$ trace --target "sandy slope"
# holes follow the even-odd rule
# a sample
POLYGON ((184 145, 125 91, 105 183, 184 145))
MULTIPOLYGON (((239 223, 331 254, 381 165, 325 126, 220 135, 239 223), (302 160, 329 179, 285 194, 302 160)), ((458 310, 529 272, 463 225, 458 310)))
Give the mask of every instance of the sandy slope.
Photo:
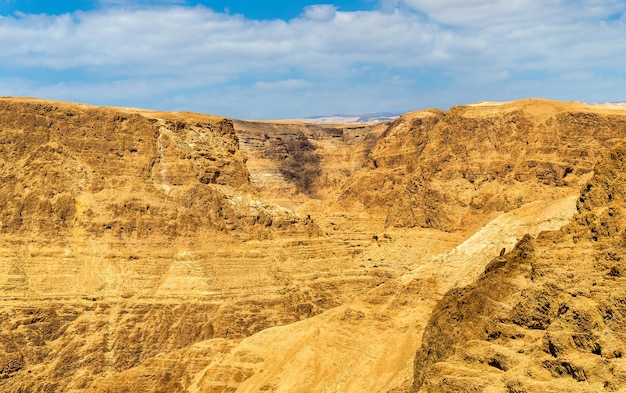
POLYGON ((490 263, 480 278, 466 286, 448 292, 435 308, 424 332, 422 346, 416 354, 414 388, 415 392, 500 391, 536 393, 545 392, 563 393, 572 392, 624 391, 626 379, 626 338, 623 333, 626 322, 626 299, 624 259, 624 248, 626 237, 626 144, 620 143, 595 166, 594 175, 581 190, 576 202, 576 211, 570 224, 563 226, 559 231, 543 232, 536 238, 525 237, 514 249, 490 263))
POLYGON ((575 196, 555 201, 531 203, 494 219, 471 237, 447 253, 435 256, 411 272, 395 277, 391 274, 376 288, 356 300, 309 319, 291 325, 269 329, 244 339, 229 351, 229 356, 209 365, 199 373, 200 377, 190 391, 199 392, 210 390, 217 377, 216 371, 246 369, 245 375, 250 375, 235 391, 240 392, 274 391, 279 392, 387 392, 397 388, 407 389, 412 380, 414 352, 420 346, 423 329, 437 300, 449 289, 475 280, 489 262, 504 248, 512 248, 525 233, 535 236, 541 231, 558 229, 570 220, 575 211, 575 196), (242 353, 255 360, 254 364, 240 361, 242 353))

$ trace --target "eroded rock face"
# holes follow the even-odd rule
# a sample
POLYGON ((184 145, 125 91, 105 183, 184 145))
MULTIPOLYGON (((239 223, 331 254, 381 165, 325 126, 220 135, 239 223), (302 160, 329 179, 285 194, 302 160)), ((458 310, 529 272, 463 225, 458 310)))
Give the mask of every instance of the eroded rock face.
POLYGON ((264 248, 243 246, 241 240, 273 238, 282 234, 309 241, 319 235, 319 227, 312 219, 255 197, 238 139, 231 120, 205 115, 165 113, 126 109, 99 108, 38 100, 2 99, 0 105, 0 223, 2 343, 0 349, 0 391, 83 391, 104 376, 127 370, 161 353, 179 350, 199 341, 221 338, 238 339, 272 326, 294 322, 335 305, 337 296, 348 295, 341 284, 315 284, 303 289, 278 277, 272 266, 278 246, 264 248), (267 288, 255 290, 251 282, 267 288), (340 292, 331 296, 330 287, 340 292), (244 265, 260 261, 249 268, 244 265))
POLYGON ((346 125, 324 126, 308 124, 234 121, 240 139, 241 149, 248 156, 247 165, 251 175, 251 183, 263 197, 289 205, 303 203, 309 199, 322 200, 328 203, 333 202, 342 185, 358 170, 367 165, 368 156, 388 124, 364 125, 346 125))
POLYGON ((449 292, 435 309, 415 361, 414 392, 481 391, 488 389, 519 392, 616 391, 622 388, 626 378, 626 371, 623 355, 626 348, 626 338, 623 334, 626 292, 623 281, 624 240, 626 235, 626 144, 622 143, 608 154, 595 168, 595 174, 582 189, 573 223, 556 232, 545 232, 536 239, 523 238, 513 251, 492 262, 483 275, 475 284, 449 292))
POLYGON ((388 208, 387 225, 398 227, 431 227, 450 231, 465 228, 476 223, 484 223, 484 215, 490 212, 508 211, 534 200, 560 197, 577 191, 590 174, 601 153, 625 137, 626 117, 621 113, 601 113, 588 106, 540 100, 525 100, 512 103, 455 107, 448 111, 428 110, 403 115, 386 130, 371 153, 368 168, 355 175, 344 187, 343 197, 350 203, 355 199, 361 200, 366 208, 388 208))
MULTIPOLYGON (((422 387, 439 386, 436 369, 456 353, 456 337, 464 338, 463 349, 474 348, 467 343, 500 340, 522 334, 525 342, 511 352, 493 350, 488 357, 476 350, 463 359, 484 359, 480 366, 499 375, 517 370, 523 362, 514 354, 527 344, 546 356, 530 371, 542 376, 562 373, 591 381, 589 368, 562 356, 577 347, 590 356, 621 356, 620 344, 607 344, 620 323, 618 302, 602 308, 603 324, 614 330, 562 336, 552 323, 563 315, 575 321, 596 321, 587 296, 600 305, 599 279, 568 271, 570 251, 600 267, 602 277, 617 282, 623 274, 618 249, 608 245, 621 229, 621 191, 609 185, 622 169, 608 165, 586 189, 595 161, 623 132, 623 111, 536 100, 408 114, 395 124, 318 126, 293 123, 244 122, 197 114, 94 107, 57 102, 0 98, 0 391, 109 392, 305 391, 410 392, 414 372, 412 360, 424 337, 436 358, 426 358, 422 387), (434 318, 452 318, 438 330, 423 331, 431 312, 446 291, 473 283, 482 272, 501 280, 478 298, 501 300, 475 303, 468 311, 448 295, 434 318), (487 339, 460 323, 494 310, 510 312, 511 331, 489 319, 487 339), (579 213, 567 233, 571 240, 537 233, 560 228, 571 220, 577 199, 579 213), (590 290, 567 298, 562 290, 589 281, 590 290), (550 338, 536 345, 534 332, 550 331, 550 338), (549 243, 551 259, 534 260, 549 243), (533 290, 524 296, 506 294, 517 288, 533 290), (508 269, 519 274, 513 279, 497 276, 508 269)), ((482 374, 476 385, 446 377, 454 386, 475 388, 492 374, 482 374)), ((613 383, 619 383, 619 363, 611 363, 613 383)), ((514 390, 529 381, 509 379, 514 390)), ((469 297, 468 288, 451 293, 469 297)))
POLYGON ((207 116, 166 114, 90 107, 38 101, 1 100, 0 105, 1 138, 4 143, 0 151, 0 180, 3 184, 0 211, 1 230, 5 233, 42 233, 48 236, 61 236, 71 230, 82 230, 87 235, 101 236, 107 234, 144 238, 153 234, 172 237, 193 233, 203 229, 215 229, 255 235, 271 227, 292 227, 304 221, 285 210, 257 201, 249 193, 249 176, 231 120, 207 116))

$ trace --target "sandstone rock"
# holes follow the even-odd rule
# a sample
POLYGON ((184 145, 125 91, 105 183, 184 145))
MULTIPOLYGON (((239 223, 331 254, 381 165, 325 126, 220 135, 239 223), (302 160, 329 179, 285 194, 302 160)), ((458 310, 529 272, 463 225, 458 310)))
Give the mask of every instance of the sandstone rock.
POLYGON ((304 225, 304 220, 285 210, 256 200, 249 192, 249 177, 232 121, 209 116, 177 114, 90 107, 41 101, 22 101, 5 99, 0 102, 1 139, 6 142, 0 151, 2 191, 0 224, 5 233, 45 233, 46 236, 62 236, 69 231, 81 230, 87 235, 100 236, 109 234, 142 238, 154 234, 174 237, 196 232, 202 228, 236 232, 246 235, 269 231, 263 228, 304 225))
POLYGON ((289 391, 408 392, 414 380, 414 356, 423 341, 435 358, 423 357, 422 389, 536 391, 574 387, 614 389, 623 383, 620 294, 602 295, 625 275, 618 246, 623 244, 621 180, 620 159, 593 167, 611 144, 623 137, 624 111, 537 99, 412 113, 389 125, 307 125, 291 122, 247 122, 191 113, 170 113, 124 108, 104 108, 41 100, 1 98, 0 109, 0 391, 131 392, 289 391), (571 260, 574 252, 592 274, 585 277, 571 260), (479 278, 494 285, 475 294, 472 285, 479 278), (578 207, 574 222, 557 234, 541 234, 569 224, 578 207), (432 328, 424 330, 434 309, 432 328))
POLYGON ((530 99, 498 105, 474 105, 454 107, 448 111, 426 110, 403 115, 384 132, 369 156, 369 165, 350 179, 343 188, 342 198, 349 203, 358 198, 368 208, 388 208, 387 225, 397 227, 430 227, 450 231, 484 224, 489 217, 489 213, 504 212, 536 200, 561 197, 576 192, 590 174, 601 153, 625 137, 626 116, 620 111, 604 111, 585 105, 530 99))
POLYGON ((626 295, 619 272, 622 261, 623 234, 626 229, 623 212, 625 202, 626 144, 622 143, 605 156, 595 168, 595 174, 583 188, 577 203, 577 212, 573 222, 557 232, 545 232, 536 239, 524 238, 506 257, 506 263, 488 270, 475 284, 449 292, 436 308, 425 331, 422 346, 416 355, 414 389, 419 392, 488 389, 531 392, 550 391, 615 391, 623 387, 624 375, 622 356, 626 343, 623 334, 623 300, 626 295))

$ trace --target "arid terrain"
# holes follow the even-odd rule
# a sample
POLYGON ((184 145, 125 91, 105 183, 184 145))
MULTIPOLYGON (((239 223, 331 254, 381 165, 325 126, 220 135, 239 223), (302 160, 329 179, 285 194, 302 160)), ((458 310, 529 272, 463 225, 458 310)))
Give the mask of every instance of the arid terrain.
POLYGON ((367 124, 311 124, 293 121, 242 121, 203 114, 92 106, 44 100, 0 97, 0 392, 569 392, 624 391, 626 380, 626 148, 626 108, 534 99, 423 110, 405 114, 391 122, 367 124))

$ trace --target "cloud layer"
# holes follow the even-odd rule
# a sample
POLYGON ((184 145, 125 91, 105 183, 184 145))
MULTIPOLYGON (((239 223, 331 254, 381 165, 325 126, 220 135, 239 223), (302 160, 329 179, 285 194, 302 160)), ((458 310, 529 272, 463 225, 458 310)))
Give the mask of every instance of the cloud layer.
POLYGON ((305 8, 299 17, 291 20, 253 20, 218 12, 202 6, 190 7, 172 1, 129 7, 126 1, 115 1, 97 10, 60 15, 35 15, 19 14, 0 17, 0 71, 0 88, 3 95, 26 95, 102 104, 193 110, 243 118, 279 118, 334 113, 357 113, 387 110, 408 110, 426 106, 443 107, 478 100, 510 99, 532 96, 593 101, 602 100, 621 100, 626 52, 624 48, 626 5, 616 0, 412 0, 383 0, 375 11, 342 12, 334 5, 314 5, 305 8))

